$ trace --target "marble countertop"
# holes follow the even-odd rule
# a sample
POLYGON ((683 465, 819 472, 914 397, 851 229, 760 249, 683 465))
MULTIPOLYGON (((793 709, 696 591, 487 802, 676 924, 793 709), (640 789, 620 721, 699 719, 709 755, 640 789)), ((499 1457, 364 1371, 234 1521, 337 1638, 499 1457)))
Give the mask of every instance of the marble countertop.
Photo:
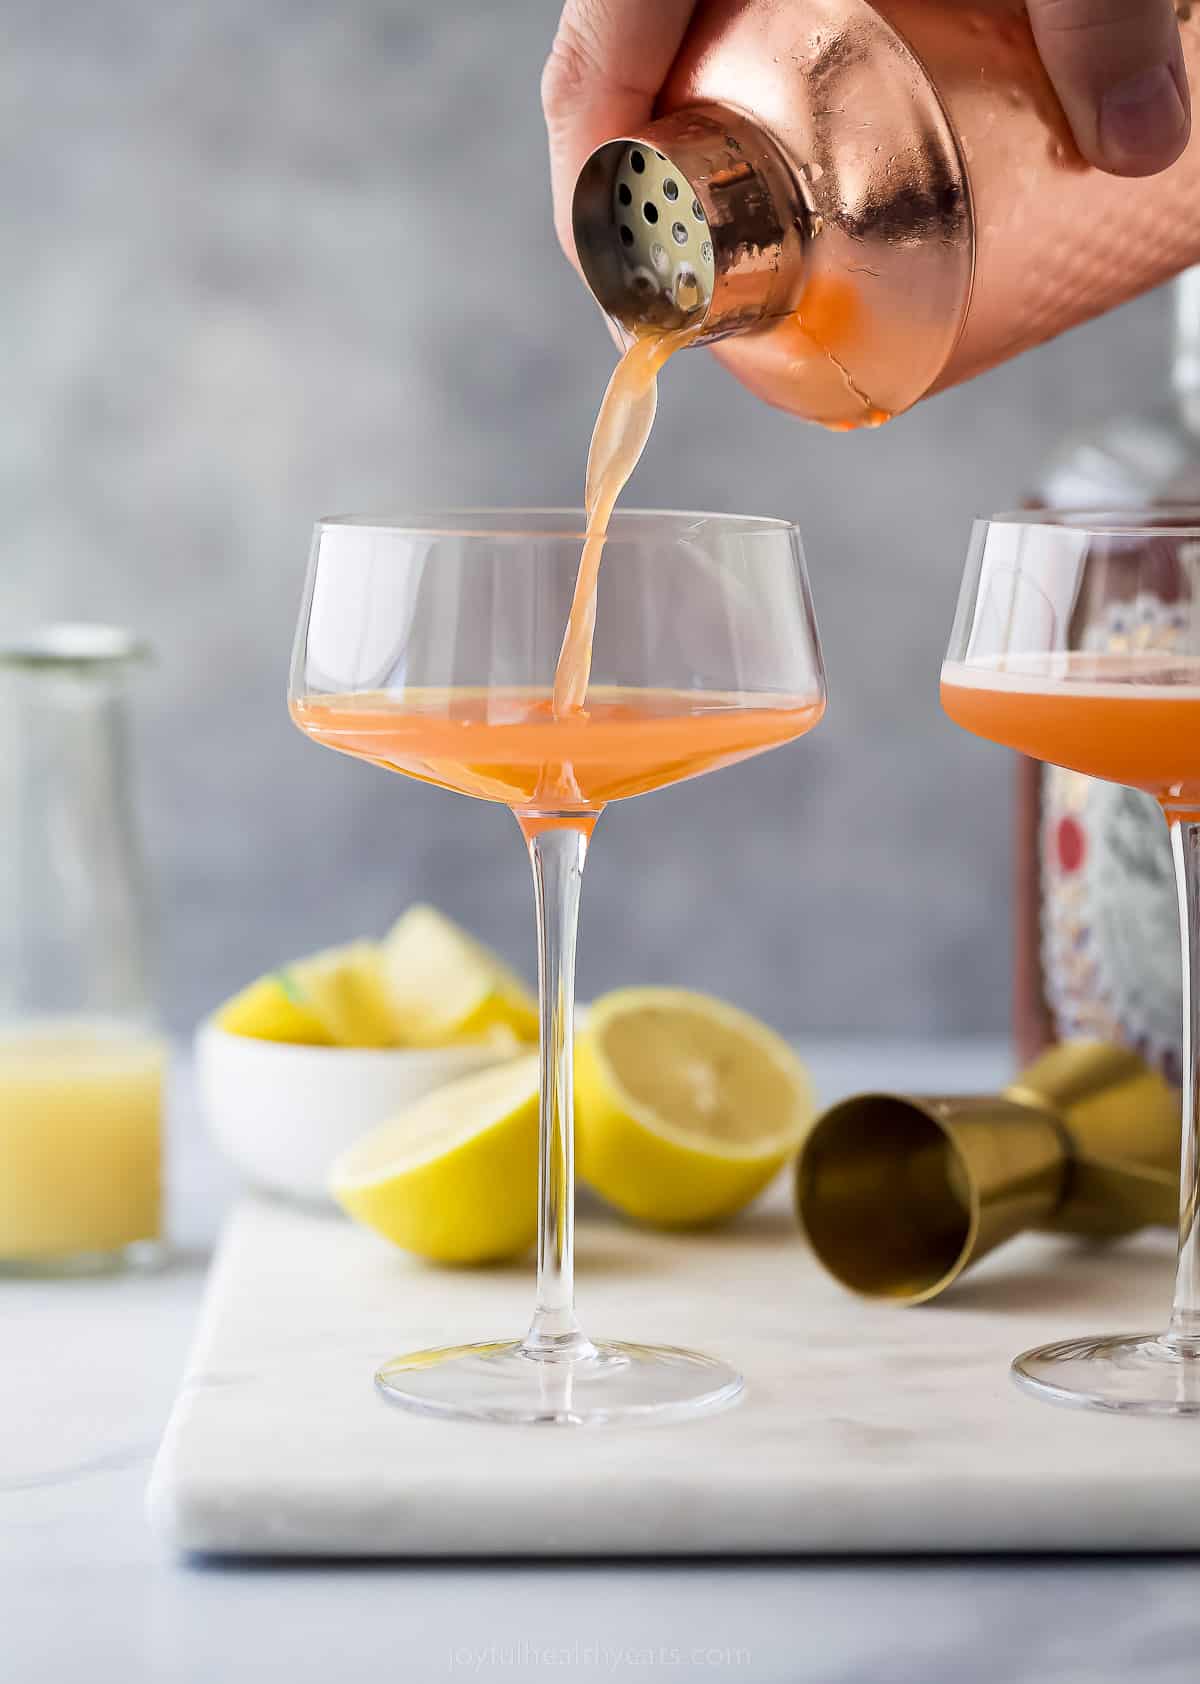
MULTIPOLYGON (((189 1564, 173 1561, 152 1538, 142 1513, 146 1479, 191 1340, 209 1249, 231 1188, 196 1125, 183 1086, 171 1129, 173 1265, 141 1279, 1 1283, 5 1353, 0 1416, 0 1651, 4 1684, 71 1684, 84 1673, 99 1684, 209 1684, 214 1679, 324 1683, 335 1669, 353 1679, 384 1666, 388 1677, 536 1680, 544 1674, 580 1681, 723 1677, 745 1684, 958 1684, 1001 1684, 1036 1676, 1050 1684, 1122 1684, 1143 1674, 1158 1684, 1194 1684, 1200 1635, 1194 1558, 1024 1559, 569 1563, 189 1564)), ((955 1046, 875 1044, 807 1047, 824 1098, 861 1086, 969 1088, 997 1081, 1006 1071, 1005 1051, 997 1042, 955 1046)))

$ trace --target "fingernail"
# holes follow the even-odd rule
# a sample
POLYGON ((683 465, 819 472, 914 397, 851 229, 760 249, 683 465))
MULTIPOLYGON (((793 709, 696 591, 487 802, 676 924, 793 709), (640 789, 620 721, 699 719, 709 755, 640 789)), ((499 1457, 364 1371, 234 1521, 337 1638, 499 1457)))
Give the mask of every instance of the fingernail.
POLYGON ((1118 83, 1106 91, 1101 100, 1099 119, 1099 140, 1106 158, 1112 166, 1159 165, 1175 153, 1187 127, 1187 114, 1169 65, 1164 64, 1118 83))

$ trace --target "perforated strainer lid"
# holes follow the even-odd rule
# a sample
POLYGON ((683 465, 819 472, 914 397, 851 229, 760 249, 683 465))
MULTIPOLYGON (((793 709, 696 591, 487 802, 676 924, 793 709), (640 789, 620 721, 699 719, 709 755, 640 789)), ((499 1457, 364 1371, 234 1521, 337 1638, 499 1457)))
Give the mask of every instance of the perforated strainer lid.
POLYGON ((804 219, 791 173, 771 141, 749 121, 718 106, 695 106, 654 122, 642 133, 605 143, 588 158, 576 183, 572 224, 582 271, 595 296, 605 310, 631 331, 650 324, 671 328, 694 322, 702 328, 698 338, 711 339, 744 328, 787 308, 797 291, 803 266, 804 219))
POLYGON ((613 218, 628 271, 628 284, 649 299, 658 297, 688 316, 705 307, 711 300, 715 275, 714 255, 705 212, 689 183, 661 152, 630 142, 618 160, 613 183, 613 218))

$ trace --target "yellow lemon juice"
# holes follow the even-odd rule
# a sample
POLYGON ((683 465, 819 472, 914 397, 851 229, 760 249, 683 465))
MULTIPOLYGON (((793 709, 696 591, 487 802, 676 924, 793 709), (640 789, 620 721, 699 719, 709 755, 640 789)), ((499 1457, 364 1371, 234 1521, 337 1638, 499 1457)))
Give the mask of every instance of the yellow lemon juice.
POLYGON ((0 1029, 0 1264, 32 1265, 119 1253, 130 1245, 159 1238, 161 1222, 161 1121, 166 1047, 150 1034, 87 1019, 64 1018, 29 1022, 0 1029))

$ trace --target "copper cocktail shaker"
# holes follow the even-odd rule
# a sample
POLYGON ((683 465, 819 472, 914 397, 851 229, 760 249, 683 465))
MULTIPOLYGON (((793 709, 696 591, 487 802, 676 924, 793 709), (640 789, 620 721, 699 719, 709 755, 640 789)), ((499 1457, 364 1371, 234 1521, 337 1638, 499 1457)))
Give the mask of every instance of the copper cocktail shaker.
MULTIPOLYGON (((1151 287, 1200 257, 1200 137, 1163 175, 1143 181, 1109 177, 1083 161, 1037 53, 1021 0, 702 0, 651 123, 641 132, 601 146, 584 165, 574 196, 574 233, 584 275, 601 305, 627 328, 654 321, 675 325, 694 315, 723 362, 761 398, 834 427, 876 424, 927 394, 967 378, 1151 287)), ((1200 90, 1200 12, 1181 0, 1179 11, 1188 78, 1200 90)))

